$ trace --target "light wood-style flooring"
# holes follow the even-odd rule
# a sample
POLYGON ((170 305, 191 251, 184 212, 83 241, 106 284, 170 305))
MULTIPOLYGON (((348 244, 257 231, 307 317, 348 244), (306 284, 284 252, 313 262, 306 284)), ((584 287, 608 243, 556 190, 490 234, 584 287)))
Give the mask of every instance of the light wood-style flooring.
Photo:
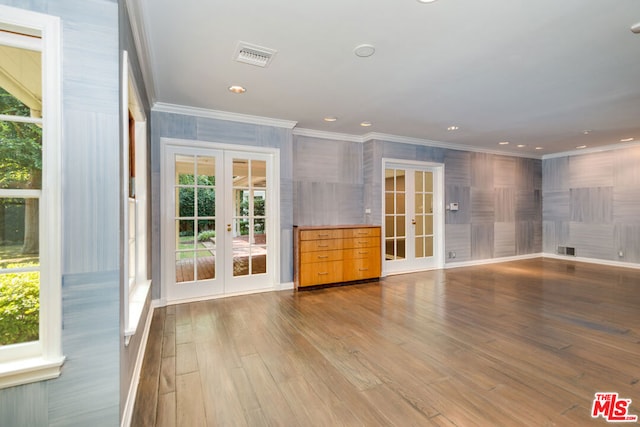
POLYGON ((631 414, 640 414, 640 271, 543 258, 531 260, 393 276, 376 283, 298 292, 286 291, 257 294, 167 307, 155 310, 133 417, 133 426, 563 426, 608 425, 603 418, 591 419, 591 407, 595 392, 618 392, 621 398, 632 398, 631 414))

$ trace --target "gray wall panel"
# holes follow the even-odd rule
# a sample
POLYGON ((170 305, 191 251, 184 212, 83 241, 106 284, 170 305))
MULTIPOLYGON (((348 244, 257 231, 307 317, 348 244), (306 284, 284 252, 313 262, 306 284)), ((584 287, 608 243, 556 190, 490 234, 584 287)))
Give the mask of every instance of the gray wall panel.
POLYGON ((569 202, 570 198, 570 193, 567 191, 545 191, 543 194, 543 217, 545 221, 560 221, 567 220, 570 216, 569 202))
POLYGON ((640 263, 640 239, 637 237, 640 236, 640 223, 631 224, 619 223, 615 225, 614 250, 618 251, 622 251, 622 256, 618 255, 617 259, 621 261, 636 263, 640 263))
POLYGON ((445 259, 449 262, 462 262, 471 260, 471 224, 445 224, 445 259), (455 259, 448 259, 448 252, 453 251, 457 254, 455 259))
POLYGON ((471 186, 476 188, 489 189, 494 188, 494 158, 497 156, 489 154, 473 152, 471 155, 471 186))
POLYGON ((494 191, 492 188, 488 189, 473 187, 471 190, 471 223, 493 223, 495 219, 495 208, 494 191))
POLYGON ((558 158, 555 158, 544 160, 542 169, 543 183, 543 189, 548 191, 555 190, 565 190, 570 188, 569 171, 569 157, 562 157, 558 158))
POLYGON ((574 188, 570 189, 570 221, 593 223, 611 223, 613 215, 612 209, 613 201, 613 187, 598 187, 594 188, 574 188))
POLYGON ((494 198, 495 220, 497 222, 515 222, 516 218, 516 190, 513 188, 496 188, 494 191, 494 198))
POLYGON ((457 150, 447 150, 444 157, 445 167, 445 181, 446 185, 454 185, 470 187, 471 185, 471 153, 457 150))
POLYGON ((617 188, 621 188, 625 187, 638 189, 640 186, 640 145, 618 150, 614 152, 614 186, 617 188))
POLYGON ((516 224, 513 222, 496 222, 494 225, 494 257, 504 257, 516 255, 516 224))
POLYGON ((494 222, 489 223, 480 224, 472 223, 471 226, 471 258, 475 260, 488 259, 494 258, 494 222))
POLYGON ((574 156, 569 159, 569 188, 602 187, 609 187, 613 186, 614 159, 616 155, 611 151, 606 152, 574 156))
POLYGON ((591 224, 576 222, 571 222, 569 226, 569 231, 570 235, 567 244, 576 248, 576 256, 580 257, 593 258, 607 260, 617 260, 617 250, 614 246, 614 224, 591 224))
POLYGON ((518 159, 513 157, 499 156, 494 156, 494 181, 495 187, 514 187, 518 185, 518 181, 514 181, 514 177, 516 176, 516 168, 518 165, 518 159))
POLYGON ((635 226, 640 225, 640 144, 615 150, 543 160, 545 194, 544 199, 544 252, 555 253, 558 245, 575 247, 577 256, 638 263, 635 253, 640 241, 640 234, 634 234, 635 226), (619 250, 628 255, 618 257, 619 250))

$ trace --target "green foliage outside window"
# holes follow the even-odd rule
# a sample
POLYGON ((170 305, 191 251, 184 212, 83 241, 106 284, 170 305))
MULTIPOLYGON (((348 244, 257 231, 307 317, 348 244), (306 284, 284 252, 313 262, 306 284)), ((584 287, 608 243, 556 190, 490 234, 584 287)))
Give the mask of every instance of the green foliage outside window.
MULTIPOLYGON (((38 340, 39 334, 39 286, 40 278, 38 272, 28 272, 26 273, 12 273, 0 275, 0 346, 38 340)), ((26 265, 9 264, 9 268, 22 267, 26 265)))

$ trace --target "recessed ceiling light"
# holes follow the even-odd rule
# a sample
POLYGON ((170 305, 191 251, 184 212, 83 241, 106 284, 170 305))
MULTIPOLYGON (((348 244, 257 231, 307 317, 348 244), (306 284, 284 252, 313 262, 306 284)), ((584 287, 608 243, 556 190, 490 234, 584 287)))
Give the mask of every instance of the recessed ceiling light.
POLYGON ((507 145, 511 142, 507 141, 502 141, 497 144, 501 145, 507 145))
POLYGON ((621 139, 620 142, 629 142, 634 140, 634 138, 632 137, 629 138, 621 139))
POLYGON ((326 118, 325 116, 323 120, 326 122, 333 122, 337 121, 337 117, 333 116, 327 116, 326 118))
POLYGON ((425 4, 434 2, 437 0, 416 0, 420 3, 421 3, 425 4))
POLYGON ((540 146, 537 147, 535 147, 535 150, 541 150, 544 148, 540 146))
POLYGON ((364 127, 368 127, 372 126, 372 123, 368 121, 364 121, 360 123, 360 126, 364 127))
POLYGON ((593 131, 589 130, 583 130, 582 134, 583 133, 584 135, 588 135, 593 131))
POLYGON ((581 146, 577 146, 576 149, 583 149, 587 147, 586 145, 579 145, 581 146))
POLYGON ((246 92, 246 89, 242 86, 237 85, 233 85, 228 88, 228 89, 230 92, 238 94, 241 94, 246 92))
POLYGON ((368 57, 372 56, 375 52, 375 48, 373 45, 367 44, 362 44, 355 47, 354 51, 355 55, 359 57, 368 57))
POLYGON ((518 144, 517 147, 519 148, 523 148, 527 146, 524 144, 518 144))
POLYGON ((459 127, 454 125, 452 126, 450 126, 446 129, 449 131, 454 131, 459 129, 459 127))

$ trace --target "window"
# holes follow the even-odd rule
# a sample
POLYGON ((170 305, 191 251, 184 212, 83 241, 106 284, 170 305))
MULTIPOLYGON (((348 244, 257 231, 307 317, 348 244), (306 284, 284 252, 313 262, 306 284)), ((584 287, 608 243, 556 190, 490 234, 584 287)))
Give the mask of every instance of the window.
POLYGON ((146 118, 132 72, 129 67, 127 51, 123 55, 123 73, 122 77, 123 93, 123 118, 122 129, 124 174, 123 179, 124 186, 123 191, 126 198, 123 202, 126 225, 125 230, 125 288, 125 343, 128 343, 130 337, 136 332, 150 286, 147 268, 147 182, 146 178, 147 164, 147 147, 146 118))
POLYGON ((0 301, 0 388, 57 377, 64 359, 61 352, 61 307, 59 170, 60 90, 59 72, 60 30, 58 18, 7 7, 0 5, 0 301))

